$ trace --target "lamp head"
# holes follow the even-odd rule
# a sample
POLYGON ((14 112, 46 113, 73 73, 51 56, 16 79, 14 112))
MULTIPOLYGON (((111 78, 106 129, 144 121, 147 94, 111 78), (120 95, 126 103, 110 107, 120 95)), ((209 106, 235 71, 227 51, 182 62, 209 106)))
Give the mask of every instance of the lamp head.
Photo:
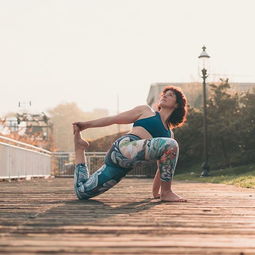
POLYGON ((203 49, 199 57, 198 56, 199 60, 199 67, 200 73, 204 68, 207 72, 208 75, 209 67, 209 60, 210 56, 208 55, 206 51, 206 47, 204 46, 201 48, 203 49))

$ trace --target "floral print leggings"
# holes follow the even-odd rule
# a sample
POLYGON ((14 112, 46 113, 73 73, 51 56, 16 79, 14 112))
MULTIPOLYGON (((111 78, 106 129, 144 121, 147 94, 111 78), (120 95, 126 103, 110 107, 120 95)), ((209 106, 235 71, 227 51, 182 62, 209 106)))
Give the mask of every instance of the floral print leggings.
POLYGON ((76 195, 80 199, 88 199, 102 193, 116 185, 130 170, 132 170, 137 162, 152 160, 158 160, 158 165, 160 172, 160 179, 167 182, 171 181, 173 177, 178 158, 179 150, 177 142, 173 138, 160 137, 148 139, 144 139, 132 134, 128 134, 121 137, 115 141, 105 157, 105 163, 103 166, 90 176, 87 164, 80 163, 75 166, 74 177, 74 187, 76 195))

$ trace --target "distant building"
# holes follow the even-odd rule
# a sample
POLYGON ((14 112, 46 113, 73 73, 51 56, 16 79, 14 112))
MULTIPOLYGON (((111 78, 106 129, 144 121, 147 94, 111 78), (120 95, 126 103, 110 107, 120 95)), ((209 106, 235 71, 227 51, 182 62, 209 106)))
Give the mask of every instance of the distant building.
POLYGON ((53 124, 50 121, 48 116, 44 113, 32 114, 24 112, 25 113, 21 114, 17 113, 15 118, 14 116, 6 117, 2 119, 0 119, 0 133, 6 135, 8 135, 12 133, 16 133, 22 136, 24 135, 30 137, 34 137, 35 140, 48 140, 49 136, 52 131, 53 124))
MULTIPOLYGON (((173 86, 180 87, 186 96, 188 100, 188 104, 192 107, 198 107, 201 105, 202 99, 202 83, 194 82, 180 83, 182 82, 168 82, 162 83, 158 82, 160 83, 155 83, 151 84, 151 85, 147 99, 147 104, 151 106, 154 110, 156 107, 161 92, 165 86, 173 86)), ((232 82, 234 83, 229 82, 230 86, 230 91, 235 92, 245 92, 250 90, 250 91, 254 88, 255 90, 255 83, 240 83, 232 82)), ((214 84, 218 84, 215 81, 214 84)))
POLYGON ((6 134, 10 134, 12 132, 17 132, 19 129, 18 123, 16 118, 14 117, 6 117, 8 118, 1 119, 0 128, 0 133, 6 135, 6 134))

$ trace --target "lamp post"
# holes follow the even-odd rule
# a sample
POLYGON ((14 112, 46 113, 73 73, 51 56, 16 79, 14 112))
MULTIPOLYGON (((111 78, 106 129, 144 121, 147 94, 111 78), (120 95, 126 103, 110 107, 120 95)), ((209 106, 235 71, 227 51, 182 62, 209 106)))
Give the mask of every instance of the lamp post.
POLYGON ((203 50, 199 57, 198 57, 200 61, 200 68, 199 68, 202 74, 203 75, 200 75, 203 80, 203 106, 204 114, 203 118, 204 134, 204 161, 201 166, 202 168, 202 172, 200 177, 204 177, 209 176, 209 172, 208 155, 208 148, 207 129, 207 118, 206 91, 206 79, 208 76, 208 64, 210 56, 207 54, 205 45, 202 48, 203 50))

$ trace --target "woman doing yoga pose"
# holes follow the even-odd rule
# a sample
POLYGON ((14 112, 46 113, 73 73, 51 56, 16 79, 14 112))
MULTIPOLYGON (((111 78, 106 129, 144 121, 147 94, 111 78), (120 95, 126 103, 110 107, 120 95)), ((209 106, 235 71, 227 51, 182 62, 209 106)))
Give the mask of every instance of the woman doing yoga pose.
POLYGON ((158 107, 158 111, 154 111, 147 105, 138 106, 129 111, 123 112, 117 115, 98 119, 84 122, 74 122, 73 126, 75 150, 75 156, 74 187, 76 195, 80 199, 88 199, 100 194, 111 188, 115 185, 132 169, 137 162, 151 160, 157 160, 158 169, 153 181, 152 193, 154 198, 160 198, 161 201, 178 202, 185 202, 187 201, 172 191, 171 184, 178 158, 179 148, 177 143, 170 128, 175 128, 180 126, 186 121, 187 107, 187 101, 182 91, 176 87, 169 86, 164 88, 159 100, 158 107), (133 123, 132 129, 126 134, 117 139, 108 151, 104 161, 104 165, 90 176, 84 153, 85 149, 88 147, 88 143, 80 137, 80 131, 90 128, 107 126, 114 124, 129 124, 133 123))

